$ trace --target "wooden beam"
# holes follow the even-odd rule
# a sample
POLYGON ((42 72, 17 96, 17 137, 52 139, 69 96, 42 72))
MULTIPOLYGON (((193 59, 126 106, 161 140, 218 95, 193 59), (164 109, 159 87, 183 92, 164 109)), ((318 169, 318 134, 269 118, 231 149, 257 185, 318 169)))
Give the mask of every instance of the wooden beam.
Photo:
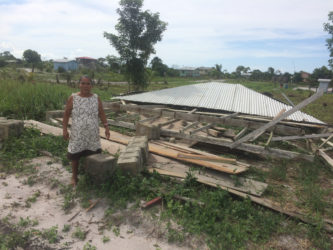
POLYGON ((130 129, 135 130, 135 125, 132 123, 121 121, 116 121, 111 119, 107 119, 109 125, 117 126, 126 128, 130 129))
POLYGON ((272 132, 271 130, 270 135, 265 145, 266 146, 268 146, 270 143, 272 139, 273 135, 273 130, 272 132))
POLYGON ((207 134, 215 137, 220 137, 223 133, 224 132, 213 129, 207 129, 207 134))
POLYGON ((278 137, 274 137, 273 136, 272 141, 279 141, 296 140, 304 139, 317 138, 328 137, 333 134, 329 133, 324 133, 326 134, 315 134, 299 136, 290 136, 278 137))
MULTIPOLYGON (((309 161, 313 161, 314 159, 313 155, 302 154, 295 152, 284 150, 273 148, 266 148, 262 146, 250 144, 243 143, 238 146, 237 149, 255 154, 264 157, 281 158, 288 159, 301 158, 309 161)), ((172 130, 163 129, 159 132, 163 135, 172 137, 181 138, 212 144, 226 147, 230 147, 232 140, 230 140, 205 136, 201 136, 191 135, 176 132, 172 130)))
POLYGON ((268 123, 263 126, 252 132, 246 136, 241 138, 237 141, 233 143, 230 147, 233 148, 237 147, 237 146, 246 141, 257 136, 259 134, 271 127, 275 125, 275 124, 299 110, 312 102, 316 100, 323 95, 324 91, 322 90, 321 90, 305 100, 286 112, 285 112, 277 118, 268 123))
MULTIPOLYGON (((332 147, 333 147, 333 143, 329 141, 327 141, 326 144, 327 144, 332 147)), ((325 140, 321 138, 321 141, 325 142, 325 140)))
POLYGON ((328 156, 321 148, 320 150, 319 148, 318 153, 325 161, 331 168, 332 171, 333 169, 333 159, 328 156))
POLYGON ((209 128, 215 125, 216 124, 210 123, 212 124, 209 124, 205 126, 199 128, 192 131, 190 131, 190 135, 191 135, 198 132, 209 128))
POLYGON ((248 127, 245 127, 232 139, 236 141, 236 140, 245 134, 245 133, 248 129, 248 127))
POLYGON ((181 130, 179 131, 182 133, 191 128, 198 125, 200 122, 196 121, 198 122, 193 122, 193 123, 188 125, 181 130))
POLYGON ((333 138, 333 132, 323 143, 319 145, 318 149, 319 149, 323 146, 332 138, 333 138))
POLYGON ((161 128, 162 127, 173 123, 179 121, 179 119, 172 119, 163 123, 158 124, 159 127, 161 128))
POLYGON ((189 114, 193 114, 198 110, 195 108, 189 112, 187 113, 189 114))
POLYGON ((178 158, 182 158, 193 159, 205 160, 219 162, 225 162, 233 164, 237 164, 237 160, 236 159, 221 157, 217 156, 213 156, 201 155, 194 154, 178 153, 178 158))
POLYGON ((286 96, 288 95, 286 95, 282 92, 281 91, 282 96, 287 100, 289 104, 293 107, 295 106, 293 102, 286 96))
POLYGON ((152 117, 150 117, 139 121, 137 122, 141 123, 149 121, 153 122, 155 120, 161 117, 159 116, 161 115, 157 115, 152 117))

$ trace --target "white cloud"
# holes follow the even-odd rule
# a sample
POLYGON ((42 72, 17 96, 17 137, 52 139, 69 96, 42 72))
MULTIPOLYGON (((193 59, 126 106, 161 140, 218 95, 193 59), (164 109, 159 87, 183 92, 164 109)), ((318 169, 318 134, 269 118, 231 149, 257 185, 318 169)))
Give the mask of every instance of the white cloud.
MULTIPOLYGON (((159 12, 161 20, 168 22, 167 30, 163 35, 163 40, 156 45, 157 55, 168 64, 193 65, 213 64, 222 61, 238 58, 301 58, 322 57, 323 63, 327 61, 325 42, 327 35, 323 30, 323 23, 327 21, 328 12, 333 10, 333 1, 325 0, 232 0, 170 0, 166 1, 158 0, 145 0, 143 9, 149 9, 153 12, 159 12), (318 40, 322 40, 322 44, 318 47, 318 40), (283 43, 285 47, 281 47, 282 41, 288 41, 283 43)), ((114 27, 117 22, 118 16, 116 10, 119 6, 117 1, 98 0, 94 1, 82 0, 29 0, 0 4, 0 50, 9 50, 16 56, 20 57, 25 49, 33 49, 39 52, 43 58, 55 58, 83 56, 99 57, 117 53, 103 36, 104 31, 115 32, 114 27)))

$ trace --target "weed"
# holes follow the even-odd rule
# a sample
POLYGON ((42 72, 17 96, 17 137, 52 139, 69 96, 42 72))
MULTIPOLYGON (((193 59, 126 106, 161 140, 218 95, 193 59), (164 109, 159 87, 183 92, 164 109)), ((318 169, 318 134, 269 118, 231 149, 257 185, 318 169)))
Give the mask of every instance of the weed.
POLYGON ((102 241, 104 243, 111 241, 110 240, 110 238, 106 236, 103 236, 102 241))
POLYGON ((112 228, 114 229, 112 230, 116 237, 117 235, 117 238, 120 234, 120 228, 116 226, 117 227, 112 228))
POLYGON ((287 164, 285 160, 280 161, 280 164, 274 164, 270 171, 269 176, 273 179, 281 181, 286 180, 287 168, 287 164))
POLYGON ((38 189, 34 194, 25 201, 26 205, 26 207, 31 207, 31 203, 35 203, 37 201, 37 197, 41 196, 40 195, 40 191, 38 189))
POLYGON ((62 231, 63 232, 69 232, 71 227, 69 224, 64 224, 62 231))
POLYGON ((42 237, 45 239, 47 239, 49 243, 53 244, 58 242, 59 240, 58 231, 58 227, 56 226, 54 226, 48 229, 45 229, 42 233, 42 237))
POLYGON ((82 231, 83 230, 79 227, 76 227, 74 233, 73 231, 72 237, 77 238, 83 241, 86 237, 86 232, 82 231))
POLYGON ((83 250, 96 250, 97 248, 89 243, 90 242, 88 242, 84 245, 83 250))

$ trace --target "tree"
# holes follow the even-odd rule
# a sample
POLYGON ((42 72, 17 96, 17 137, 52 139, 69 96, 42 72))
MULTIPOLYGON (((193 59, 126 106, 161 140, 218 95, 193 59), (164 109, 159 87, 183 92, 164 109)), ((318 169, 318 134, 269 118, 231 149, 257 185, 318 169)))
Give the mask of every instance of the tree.
POLYGON ((0 53, 0 58, 4 60, 14 60, 16 59, 9 51, 5 51, 0 53))
POLYGON ((106 60, 109 66, 111 71, 114 72, 115 72, 119 73, 122 66, 122 62, 120 58, 112 55, 108 55, 106 58, 106 60))
POLYGON ((154 45, 162 39, 162 34, 166 29, 167 24, 159 19, 159 13, 152 13, 148 10, 144 11, 141 9, 143 5, 143 0, 120 0, 120 8, 117 9, 117 12, 120 16, 119 21, 115 27, 119 35, 104 32, 104 37, 110 41, 111 45, 115 47, 121 58, 125 62, 126 68, 126 75, 129 81, 129 84, 133 84, 136 90, 147 86, 147 79, 144 72, 147 61, 150 55, 155 53, 154 45))
POLYGON ((310 81, 314 83, 317 83, 318 79, 322 78, 325 79, 331 79, 333 75, 332 72, 327 67, 323 66, 320 68, 315 68, 313 72, 310 77, 310 81))
POLYGON ((222 77, 223 73, 222 72, 222 65, 220 64, 215 64, 215 67, 213 71, 212 72, 212 76, 218 79, 222 77))
POLYGON ((329 11, 328 18, 329 22, 328 23, 324 23, 324 30, 328 32, 329 33, 331 37, 327 39, 326 40, 327 44, 325 45, 327 46, 329 51, 330 51, 330 55, 331 59, 328 61, 331 68, 333 71, 333 11, 331 11, 330 13, 329 11))
POLYGON ((34 72, 34 69, 37 64, 41 62, 41 56, 35 51, 29 49, 24 51, 23 56, 24 59, 27 63, 32 64, 32 72, 34 72))
POLYGON ((165 76, 168 70, 168 66, 162 63, 164 62, 158 57, 154 57, 151 61, 150 64, 153 71, 157 72, 159 76, 165 76))

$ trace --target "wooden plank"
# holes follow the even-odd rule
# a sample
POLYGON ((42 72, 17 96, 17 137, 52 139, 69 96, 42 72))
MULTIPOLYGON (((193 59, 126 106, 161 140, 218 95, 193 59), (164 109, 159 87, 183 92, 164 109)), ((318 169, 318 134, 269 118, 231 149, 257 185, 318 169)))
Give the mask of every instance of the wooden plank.
MULTIPOLYGON (((262 130, 264 131, 259 132, 255 135, 253 135, 253 137, 249 140, 252 142, 254 141, 263 134, 266 130, 262 130)), ((278 119, 286 110, 287 109, 282 109, 273 119, 272 121, 274 121, 278 119)), ((270 131, 273 132, 273 131, 274 130, 270 131)))
POLYGON ((190 124, 183 128, 180 132, 182 133, 187 130, 199 124, 201 122, 196 121, 198 122, 192 122, 194 123, 190 124))
POLYGON ((180 158, 195 159, 204 160, 220 162, 225 162, 233 164, 237 164, 237 160, 235 159, 222 157, 214 156, 200 155, 194 154, 178 153, 178 157, 180 158))
POLYGON ((219 137, 224 133, 222 131, 218 131, 214 129, 207 129, 207 134, 215 137, 219 137))
POLYGON ((333 159, 328 156, 321 148, 320 150, 319 148, 318 153, 325 161, 331 168, 333 171, 333 159))
POLYGON ((190 131, 190 135, 191 135, 198 132, 209 128, 215 125, 216 124, 210 123, 212 124, 209 124, 205 126, 198 128, 192 131, 190 131))
POLYGON ((191 171, 189 167, 183 166, 174 166, 170 167, 166 166, 161 166, 159 167, 154 167, 149 170, 150 172, 155 171, 161 174, 181 178, 186 178, 189 172, 195 177, 198 182, 205 184, 210 183, 215 184, 212 186, 216 187, 221 186, 227 188, 231 188, 238 191, 258 196, 261 196, 267 187, 268 185, 265 183, 256 181, 246 178, 241 177, 237 177, 237 183, 228 175, 223 174, 221 175, 216 175, 213 173, 200 173, 196 171, 191 171))
POLYGON ((237 139, 238 141, 238 137, 239 138, 245 134, 245 133, 248 129, 248 127, 245 127, 232 139, 236 141, 237 139))
POLYGON ((196 108, 192 109, 189 113, 188 111, 188 114, 193 114, 198 110, 196 108))
POLYGON ((107 119, 109 125, 117 126, 126 128, 130 129, 135 130, 135 125, 132 123, 122 121, 118 121, 110 119, 107 119))
POLYGON ((159 127, 161 128, 162 127, 173 123, 179 121, 179 119, 172 119, 169 121, 167 121, 163 123, 158 124, 159 127))
POLYGON ((152 117, 150 117, 139 121, 137 122, 141 123, 149 121, 153 122, 155 120, 161 117, 159 116, 161 115, 157 115, 152 117))
POLYGON ((286 112, 285 112, 277 118, 268 123, 254 131, 249 134, 248 135, 241 138, 229 146, 234 149, 236 147, 242 143, 252 138, 254 138, 259 134, 271 127, 275 125, 275 124, 299 110, 317 99, 323 95, 324 91, 322 90, 321 90, 305 100, 286 112))
POLYGON ((293 102, 286 96, 288 95, 286 95, 282 92, 281 91, 282 96, 287 100, 289 104, 293 107, 295 106, 293 102))
MULTIPOLYGON (((327 144, 332 147, 333 147, 333 143, 329 141, 327 141, 326 144, 327 144)), ((324 143, 325 140, 321 138, 321 142, 322 140, 324 143)))
POLYGON ((323 143, 319 145, 318 149, 319 149, 323 146, 332 138, 333 138, 333 133, 324 141, 323 142, 323 143))
POLYGON ((273 136, 272 141, 280 141, 295 140, 308 139, 313 138, 317 138, 328 137, 333 134, 329 133, 324 133, 326 134, 315 134, 299 136, 290 136, 278 137, 274 137, 273 136))
POLYGON ((270 143, 272 139, 273 135, 273 130, 272 132, 271 130, 270 135, 265 145, 266 146, 268 146, 270 143))
MULTIPOLYGON (((250 144, 242 143, 236 149, 259 155, 259 156, 264 157, 281 158, 288 159, 301 158, 309 161, 313 161, 314 159, 313 155, 302 154, 295 152, 284 150, 273 148, 266 148, 262 146, 250 144)), ((232 141, 224 139, 218 138, 198 136, 175 132, 176 131, 163 129, 160 133, 163 135, 178 138, 182 138, 211 144, 218 145, 226 147, 230 147, 232 141)))

